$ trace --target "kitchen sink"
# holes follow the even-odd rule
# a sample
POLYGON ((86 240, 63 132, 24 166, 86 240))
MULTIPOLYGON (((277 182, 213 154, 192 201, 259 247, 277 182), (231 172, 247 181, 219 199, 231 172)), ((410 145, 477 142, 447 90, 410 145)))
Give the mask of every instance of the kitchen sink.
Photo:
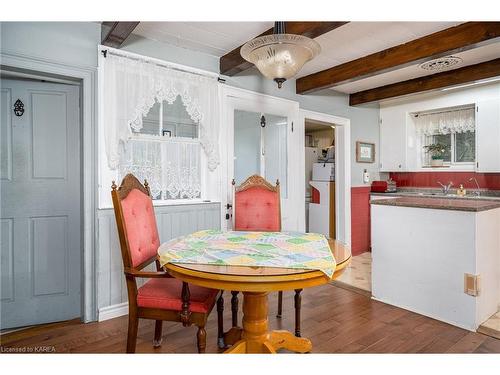
POLYGON ((489 196, 481 195, 482 196, 472 195, 460 196, 453 193, 445 195, 443 193, 433 192, 399 192, 396 194, 403 196, 412 196, 425 197, 440 198, 459 199, 492 200, 500 200, 500 197, 489 196))

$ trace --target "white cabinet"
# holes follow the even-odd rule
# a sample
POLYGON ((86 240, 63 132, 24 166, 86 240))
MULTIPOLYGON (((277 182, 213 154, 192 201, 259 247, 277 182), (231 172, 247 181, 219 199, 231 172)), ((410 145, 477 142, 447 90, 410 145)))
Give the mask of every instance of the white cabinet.
POLYGON ((500 172, 500 99, 494 99, 477 103, 476 110, 476 170, 479 172, 500 172))
POLYGON ((405 171, 407 162, 406 155, 406 118, 404 112, 396 109, 388 108, 380 108, 380 172, 390 172, 405 171))

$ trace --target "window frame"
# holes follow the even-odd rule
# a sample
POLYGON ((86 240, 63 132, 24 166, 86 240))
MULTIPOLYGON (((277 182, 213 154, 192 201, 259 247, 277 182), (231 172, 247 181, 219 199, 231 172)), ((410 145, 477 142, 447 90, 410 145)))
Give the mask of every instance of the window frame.
MULTIPOLYGON (((474 159, 473 161, 465 162, 459 162, 455 160, 456 154, 455 156, 456 146, 456 133, 442 134, 437 134, 426 136, 424 137, 434 137, 440 135, 450 136, 450 161, 443 161, 443 166, 450 167, 458 167, 456 168, 465 167, 469 167, 474 168, 476 161, 476 147, 477 141, 475 131, 474 133, 474 142, 475 146, 474 159)), ((424 163, 425 159, 421 156, 421 168, 430 168, 432 165, 424 163)), ((426 155, 424 151, 421 151, 422 155, 426 155)), ((434 142, 434 140, 431 141, 434 142)))
MULTIPOLYGON (((196 138, 173 136, 163 136, 163 127, 164 123, 163 118, 164 111, 163 110, 164 105, 171 105, 165 100, 161 102, 155 102, 160 104, 158 118, 158 134, 155 135, 146 133, 142 133, 139 131, 134 131, 131 127, 131 135, 128 139, 138 139, 143 141, 148 140, 163 143, 175 143, 179 142, 195 144, 200 147, 200 158, 199 162, 200 168, 200 197, 195 198, 163 199, 152 199, 154 206, 206 203, 207 202, 206 195, 206 183, 205 168, 207 168, 207 158, 203 150, 200 138, 200 124, 196 123, 197 125, 196 138)), ((146 118, 147 114, 143 119, 144 120, 146 118)))

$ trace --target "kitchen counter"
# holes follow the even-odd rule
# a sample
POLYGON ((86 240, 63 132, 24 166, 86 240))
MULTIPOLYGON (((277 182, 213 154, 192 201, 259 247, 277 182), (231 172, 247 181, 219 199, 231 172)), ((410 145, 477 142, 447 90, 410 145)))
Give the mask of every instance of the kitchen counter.
POLYGON ((500 200, 500 191, 496 190, 480 190, 480 194, 478 197, 475 193, 475 190, 468 190, 466 196, 460 196, 454 193, 450 193, 446 195, 443 194, 440 189, 424 188, 398 188, 397 192, 370 192, 370 196, 383 197, 395 197, 410 196, 417 197, 438 198, 461 199, 486 200, 491 200, 496 201, 500 200))
POLYGON ((371 220, 372 270, 372 295, 374 299, 412 311, 473 331, 498 310, 500 299, 500 201, 474 198, 451 198, 419 196, 415 195, 397 196, 372 196, 370 214, 371 220), (479 290, 464 289, 464 281, 466 277, 477 278, 479 282, 479 290))
POLYGON ((373 205, 379 205, 396 206, 422 208, 447 210, 462 211, 479 212, 493 209, 500 208, 500 200, 490 200, 475 198, 464 199, 454 198, 433 197, 411 196, 401 196, 396 198, 371 200, 370 203, 373 205))

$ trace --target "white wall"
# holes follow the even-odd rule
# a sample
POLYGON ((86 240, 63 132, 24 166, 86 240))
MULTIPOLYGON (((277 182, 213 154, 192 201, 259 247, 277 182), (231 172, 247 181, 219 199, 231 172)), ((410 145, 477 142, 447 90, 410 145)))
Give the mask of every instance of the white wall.
POLYGON ((100 39, 100 24, 89 22, 2 22, 0 26, 1 30, 1 42, 0 44, 2 53, 7 53, 24 55, 77 66, 97 67, 97 45, 100 39))
MULTIPOLYGON (((417 160, 419 153, 416 149, 418 144, 414 124, 410 114, 416 112, 428 111, 443 108, 479 103, 483 101, 494 100, 500 101, 500 82, 494 82, 494 83, 444 91, 440 91, 415 95, 408 97, 384 101, 380 106, 381 112, 390 113, 391 121, 398 122, 402 127, 406 126, 407 134, 406 132, 407 171, 415 171, 419 170, 419 164, 417 160)), ((448 171, 456 171, 458 168, 453 168, 448 171)), ((473 170, 472 165, 470 170, 473 170)), ((441 171, 446 173, 446 170, 441 171)))

